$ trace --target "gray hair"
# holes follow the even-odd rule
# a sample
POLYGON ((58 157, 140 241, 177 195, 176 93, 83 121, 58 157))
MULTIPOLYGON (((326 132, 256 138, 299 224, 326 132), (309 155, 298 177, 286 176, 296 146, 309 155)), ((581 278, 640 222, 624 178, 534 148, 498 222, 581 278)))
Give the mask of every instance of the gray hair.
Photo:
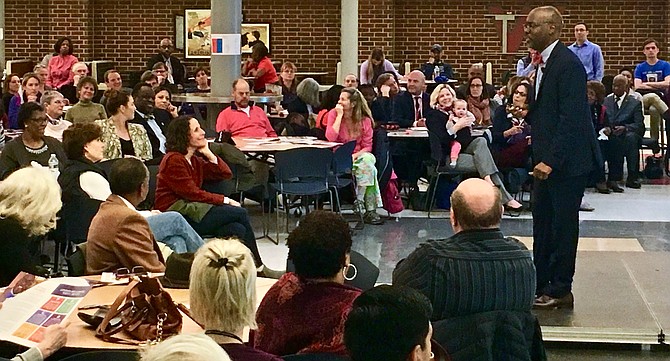
POLYGON ((53 90, 49 91, 46 91, 42 97, 41 96, 41 101, 43 105, 50 105, 55 99, 59 98, 64 99, 64 97, 60 92, 53 90))
POLYGON ((319 94, 319 89, 320 85, 317 81, 311 78, 304 78, 298 85, 296 90, 297 96, 307 104, 311 105, 313 107, 320 107, 319 94))
POLYGON ((223 348, 208 336, 203 334, 180 334, 171 337, 153 346, 148 347, 142 350, 141 361, 198 361, 202 360, 219 361, 230 361, 230 358, 223 348))

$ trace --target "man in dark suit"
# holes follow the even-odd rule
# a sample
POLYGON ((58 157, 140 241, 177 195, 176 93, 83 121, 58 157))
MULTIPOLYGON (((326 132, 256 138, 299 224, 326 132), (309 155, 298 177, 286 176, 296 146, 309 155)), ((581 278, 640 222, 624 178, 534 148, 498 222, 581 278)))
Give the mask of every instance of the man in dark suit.
POLYGON ((608 183, 615 182, 623 180, 623 160, 626 159, 628 173, 626 187, 638 189, 641 187, 638 177, 639 169, 639 158, 638 154, 645 128, 641 102, 628 94, 628 79, 622 75, 617 75, 613 81, 613 93, 606 97, 603 104, 606 108, 606 114, 609 121, 609 126, 603 129, 603 133, 608 136, 606 150, 609 172, 608 183))
POLYGON ((155 94, 150 85, 143 83, 138 83, 133 89, 132 95, 134 99, 136 108, 135 117, 131 122, 142 125, 146 131, 152 147, 152 155, 153 159, 160 160, 165 153, 165 144, 166 140, 165 133, 165 124, 155 117, 154 112, 155 107, 154 100, 155 94))
POLYGON ((167 81, 171 84, 182 85, 184 80, 184 68, 179 59, 171 55, 174 49, 172 41, 168 37, 161 40, 159 47, 159 52, 147 60, 147 70, 152 70, 154 65, 159 62, 165 63, 168 69, 167 81))
POLYGON ((393 121, 399 123, 400 127, 406 128, 414 126, 425 127, 425 114, 430 108, 430 97, 425 91, 425 76, 420 70, 414 70, 407 76, 407 91, 399 93, 395 100, 394 107, 394 117, 393 121))
POLYGON ((536 100, 530 107, 526 120, 533 127, 532 142, 534 164, 533 174, 535 178, 533 215, 534 259, 537 273, 536 308, 573 308, 574 299, 571 292, 579 233, 579 208, 590 173, 594 167, 595 150, 597 146, 587 100, 586 74, 583 66, 577 57, 558 40, 563 24, 561 13, 553 6, 544 6, 531 10, 524 27, 529 46, 541 53, 542 61, 538 67, 536 78, 536 100))

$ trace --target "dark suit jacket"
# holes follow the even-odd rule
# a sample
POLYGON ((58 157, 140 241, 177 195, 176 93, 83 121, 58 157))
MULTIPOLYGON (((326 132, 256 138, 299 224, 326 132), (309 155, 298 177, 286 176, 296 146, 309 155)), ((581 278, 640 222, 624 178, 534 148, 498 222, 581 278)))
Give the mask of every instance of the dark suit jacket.
POLYGON ((393 111, 393 107, 395 102, 395 98, 378 96, 370 103, 370 107, 374 120, 376 124, 385 124, 394 121, 393 111))
MULTIPOLYGON (((146 131, 152 147, 152 156, 154 159, 162 157, 164 154, 160 150, 160 142, 156 134, 153 130, 148 123, 139 113, 135 112, 135 118, 130 123, 140 124, 144 127, 146 131)), ((163 132, 163 135, 166 135, 166 124, 162 123, 160 118, 156 116, 156 121, 159 126, 163 132)))
POLYGON ((588 174, 594 167, 595 152, 598 146, 594 131, 587 99, 586 82, 586 74, 583 66, 575 54, 566 47, 559 41, 553 50, 544 69, 538 95, 534 103, 530 105, 526 120, 532 127, 532 142, 533 160, 535 164, 543 162, 553 168, 550 177, 568 177, 588 174))
MULTIPOLYGON (((179 59, 174 56, 170 56, 169 58, 173 73, 174 84, 183 84, 184 79, 185 75, 183 66, 179 59)), ((158 62, 165 62, 162 54, 158 53, 148 59, 147 64, 147 70, 152 70, 152 67, 158 62)))
MULTIPOLYGON (((395 98, 393 111, 394 117, 393 121, 399 123, 400 127, 411 127, 416 119, 415 120, 414 102, 413 95, 406 91, 405 91, 398 94, 395 98)), ((430 97, 425 91, 422 95, 422 105, 423 117, 425 118, 430 109, 430 97)))
POLYGON ((638 100, 627 94, 624 97, 621 107, 617 110, 614 94, 610 94, 605 99, 603 103, 606 109, 605 111, 611 127, 623 125, 626 126, 627 131, 643 136, 645 131, 644 118, 642 111, 642 103, 638 100))
POLYGON ((145 218, 136 211, 128 207, 119 196, 112 194, 102 203, 98 212, 91 222, 87 239, 86 256, 86 274, 98 274, 115 270, 124 267, 130 269, 135 266, 143 266, 148 272, 165 272, 164 261, 153 235, 145 218))

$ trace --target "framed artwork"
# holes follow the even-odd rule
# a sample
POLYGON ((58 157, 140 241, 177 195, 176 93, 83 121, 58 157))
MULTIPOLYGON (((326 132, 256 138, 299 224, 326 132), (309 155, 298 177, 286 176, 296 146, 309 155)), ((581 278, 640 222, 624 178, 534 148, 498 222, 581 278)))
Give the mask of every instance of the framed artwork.
MULTIPOLYGON (((186 58, 209 58, 211 55, 211 11, 208 9, 185 9, 183 28, 184 52, 186 58)), ((241 26, 241 53, 251 53, 251 48, 258 43, 263 43, 270 50, 270 23, 255 23, 251 24, 243 23, 241 26)), ((174 39, 179 39, 176 35, 174 39)))

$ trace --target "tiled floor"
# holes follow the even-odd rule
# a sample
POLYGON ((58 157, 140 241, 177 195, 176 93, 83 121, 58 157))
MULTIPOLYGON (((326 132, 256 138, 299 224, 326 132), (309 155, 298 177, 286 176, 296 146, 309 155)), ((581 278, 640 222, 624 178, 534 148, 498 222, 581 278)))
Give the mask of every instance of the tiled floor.
MULTIPOLYGON (((608 264, 596 265, 587 259, 601 259, 596 252, 603 252, 603 256, 615 252, 612 263, 628 262, 618 261, 617 254, 627 258, 643 252, 662 252, 659 257, 664 257, 667 251, 667 263, 670 264, 670 186, 645 184, 640 190, 626 189, 624 193, 604 195, 588 190, 584 199, 597 209, 592 212, 581 212, 580 241, 576 282, 582 282, 581 289, 586 289, 582 299, 600 293, 588 291, 589 287, 609 287, 598 283, 598 267, 603 267, 601 278, 609 272, 621 272, 621 278, 613 275, 613 279, 626 278, 626 267, 612 268, 608 264), (587 285, 588 282, 594 282, 593 286, 587 285)), ((427 219, 425 212, 404 211, 399 220, 390 220, 380 226, 368 226, 355 234, 353 248, 363 254, 380 268, 379 282, 386 283, 391 281, 391 274, 398 261, 409 254, 420 243, 428 239, 449 237, 452 233, 446 212, 437 212, 432 219, 427 219)), ((589 345, 583 345, 576 349, 554 345, 549 349, 550 360, 651 360, 670 359, 670 353, 632 350, 623 351, 601 350, 589 350, 589 345)), ((532 219, 528 212, 517 218, 505 217, 501 225, 503 232, 508 235, 517 237, 531 248, 532 244, 532 219)), ((285 267, 287 249, 284 244, 286 234, 282 234, 279 246, 267 240, 259 240, 259 248, 266 264, 274 268, 285 267)), ((649 278, 635 281, 653 288, 654 282, 661 281, 667 284, 667 275, 657 275, 651 271, 641 271, 637 277, 649 278)), ((255 225, 260 229, 260 215, 253 212, 255 225)), ((601 306, 604 311, 608 308, 606 295, 601 306)), ((660 302, 664 303, 664 297, 657 295, 660 302)), ((298 218, 292 218, 293 227, 298 218)), ((597 313, 588 317, 598 318, 597 313)), ((626 308, 625 300, 620 306, 626 308)), ((645 261, 637 261, 644 265, 645 261)))

